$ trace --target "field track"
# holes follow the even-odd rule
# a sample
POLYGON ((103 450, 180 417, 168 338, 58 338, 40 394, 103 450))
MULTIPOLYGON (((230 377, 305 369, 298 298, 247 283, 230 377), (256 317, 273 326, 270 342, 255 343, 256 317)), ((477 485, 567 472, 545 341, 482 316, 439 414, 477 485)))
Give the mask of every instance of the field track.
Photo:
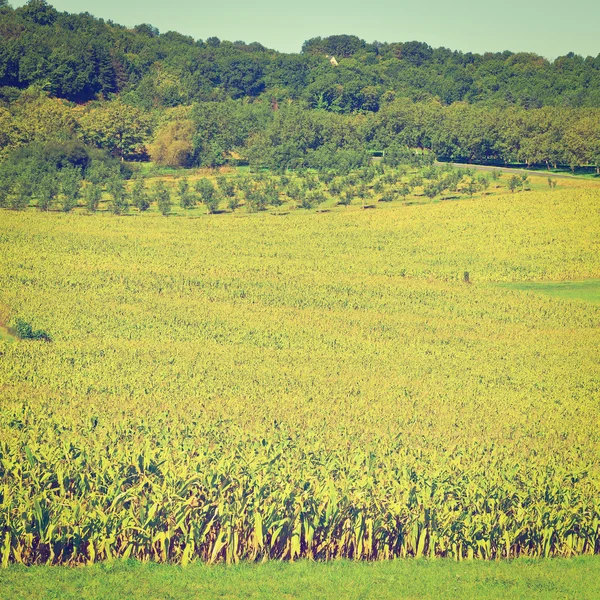
POLYGON ((567 179, 571 179, 578 178, 578 176, 564 173, 557 173, 550 171, 543 171, 519 168, 505 167, 487 165, 483 165, 464 163, 447 163, 436 161, 436 166, 442 166, 450 164, 454 167, 467 169, 472 168, 481 171, 489 172, 498 171, 511 174, 524 174, 542 176, 546 176, 554 178, 567 179))

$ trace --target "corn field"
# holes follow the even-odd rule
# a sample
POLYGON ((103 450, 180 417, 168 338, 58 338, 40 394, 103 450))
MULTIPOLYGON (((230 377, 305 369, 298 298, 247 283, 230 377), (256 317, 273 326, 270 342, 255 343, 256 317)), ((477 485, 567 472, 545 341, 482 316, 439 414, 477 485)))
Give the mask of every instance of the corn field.
POLYGON ((212 216, 194 219, 158 217, 0 212, 0 314, 5 321, 19 317, 50 333, 53 342, 0 339, 0 553, 2 564, 82 564, 121 558, 176 563, 305 558, 375 560, 397 557, 510 558, 518 556, 565 556, 600 553, 600 305, 508 289, 495 282, 600 278, 600 198, 596 190, 571 189, 368 211, 315 214, 212 216))

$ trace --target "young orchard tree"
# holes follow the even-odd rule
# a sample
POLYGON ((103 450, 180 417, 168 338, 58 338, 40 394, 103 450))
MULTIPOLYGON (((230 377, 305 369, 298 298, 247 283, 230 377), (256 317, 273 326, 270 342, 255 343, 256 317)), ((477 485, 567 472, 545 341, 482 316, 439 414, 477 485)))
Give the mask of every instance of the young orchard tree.
POLYGON ((364 210, 365 206, 366 200, 371 197, 371 191, 364 182, 358 188, 356 192, 358 196, 362 201, 362 207, 364 210))
POLYGON ((33 195, 37 195, 38 199, 38 209, 43 210, 40 205, 40 198, 42 193, 49 193, 50 203, 52 196, 52 190, 44 191, 47 190, 46 186, 41 187, 42 183, 37 194, 38 186, 33 186, 26 176, 20 178, 13 184, 8 187, 6 191, 6 197, 5 202, 10 210, 22 211, 28 207, 33 195))
POLYGON ((223 196, 228 199, 233 198, 236 194, 236 185, 232 177, 219 176, 217 179, 217 184, 220 191, 223 196))
POLYGON ((342 186, 340 180, 338 179, 333 179, 328 185, 328 190, 331 195, 336 196, 340 194, 342 190, 342 186))
POLYGON ((35 191, 38 201, 38 209, 42 211, 49 211, 53 204, 59 188, 57 180, 55 175, 48 173, 42 177, 35 187, 35 191))
POLYGON ((102 188, 98 185, 93 183, 89 183, 83 190, 82 195, 85 205, 86 209, 89 213, 93 213, 97 211, 99 207, 100 202, 102 193, 102 188))
POLYGON ((431 200, 435 198, 440 192, 439 185, 433 181, 429 181, 424 187, 424 192, 425 196, 431 200))
POLYGON ((517 188, 521 185, 521 178, 516 175, 512 175, 508 182, 508 189, 513 193, 515 192, 517 188))
POLYGON ((229 209, 233 212, 238 208, 240 204, 240 200, 236 193, 234 195, 229 197, 227 201, 227 205, 229 209))
POLYGON ((161 179, 155 185, 153 191, 153 197, 157 204, 159 210, 163 216, 167 216, 170 214, 172 206, 172 202, 170 193, 165 184, 161 179))
POLYGON ((358 172, 358 178, 365 183, 369 183, 374 179, 376 175, 376 171, 372 168, 363 168, 365 169, 360 169, 358 172))
POLYGON ((406 184, 403 184, 398 188, 397 193, 401 196, 404 201, 411 192, 411 188, 406 184))
POLYGON ((359 180, 358 172, 354 171, 348 174, 344 179, 344 185, 347 187, 353 186, 357 184, 359 180))
POLYGON ((113 177, 107 182, 107 191, 111 198, 109 205, 109 209, 113 214, 118 215, 125 214, 128 210, 128 203, 123 181, 121 178, 113 177))
POLYGON ((347 189, 341 197, 338 202, 338 204, 348 207, 352 202, 355 196, 355 193, 353 189, 347 189))
POLYGON ((262 190, 258 189, 253 189, 245 193, 245 204, 247 212, 257 212, 265 209, 266 203, 266 198, 262 190))
POLYGON ((303 209, 310 209, 312 208, 314 203, 313 198, 311 192, 303 194, 303 195, 300 200, 300 203, 299 207, 303 209))
POLYGON ((145 183, 142 179, 136 179, 134 183, 133 187, 131 191, 131 196, 132 204, 139 210, 137 211, 143 212, 149 209, 151 203, 149 194, 146 188, 145 183))
POLYGON ((333 172, 330 170, 325 170, 327 171, 322 171, 319 175, 319 180, 326 185, 327 185, 333 180, 334 176, 333 172))
POLYGON ((321 204, 326 200, 325 195, 321 191, 315 190, 304 195, 301 201, 301 208, 305 208, 309 209, 317 205, 317 206, 321 204))
POLYGON ((290 184, 287 188, 286 192, 289 198, 295 201, 300 201, 306 193, 306 189, 299 183, 297 184, 290 184))
POLYGON ((526 174, 522 174, 520 177, 522 191, 525 191, 525 186, 528 182, 529 180, 529 176, 526 174))
POLYGON ((177 194, 179 198, 179 202, 181 207, 185 209, 189 209, 193 208, 196 204, 196 199, 195 195, 191 192, 188 180, 184 178, 178 182, 177 190, 177 194))
POLYGON ((59 183, 62 196, 62 208, 63 212, 70 212, 76 207, 81 191, 82 180, 81 173, 78 169, 72 166, 67 166, 59 171, 59 183))
POLYGON ((442 181, 446 189, 452 192, 457 192, 458 188, 462 181, 463 177, 462 172, 457 170, 448 171, 442 181))
POLYGON ((318 180, 312 175, 308 173, 305 179, 305 184, 308 190, 311 191, 317 188, 319 184, 318 180))
POLYGON ((468 182, 464 188, 464 190, 471 198, 478 190, 479 192, 480 187, 479 183, 473 178, 471 177, 468 182))
POLYGON ((280 207, 283 203, 280 197, 279 190, 274 182, 270 181, 266 185, 264 189, 264 193, 266 197, 266 203, 274 207, 280 207))
POLYGON ((211 181, 205 178, 202 178, 195 183, 195 190, 198 194, 202 203, 207 207, 207 214, 213 213, 218 209, 219 199, 217 191, 211 181))
POLYGON ((423 185, 423 178, 420 174, 416 174, 409 180, 409 185, 414 188, 414 187, 418 187, 423 185))
POLYGON ((384 184, 393 185, 397 183, 397 177, 393 170, 389 170, 382 176, 381 180, 384 184))
POLYGON ((479 187, 483 192, 487 191, 490 185, 490 180, 488 176, 486 175, 481 175, 477 178, 477 182, 479 187))

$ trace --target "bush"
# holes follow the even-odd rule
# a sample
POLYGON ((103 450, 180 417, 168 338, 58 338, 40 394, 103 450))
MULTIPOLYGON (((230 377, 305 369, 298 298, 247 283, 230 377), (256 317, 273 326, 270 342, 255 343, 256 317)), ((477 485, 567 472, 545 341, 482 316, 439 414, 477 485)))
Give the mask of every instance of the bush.
POLYGON ((48 333, 42 330, 34 330, 31 324, 23 319, 19 318, 16 320, 13 328, 17 336, 21 339, 33 340, 37 340, 52 341, 48 333))

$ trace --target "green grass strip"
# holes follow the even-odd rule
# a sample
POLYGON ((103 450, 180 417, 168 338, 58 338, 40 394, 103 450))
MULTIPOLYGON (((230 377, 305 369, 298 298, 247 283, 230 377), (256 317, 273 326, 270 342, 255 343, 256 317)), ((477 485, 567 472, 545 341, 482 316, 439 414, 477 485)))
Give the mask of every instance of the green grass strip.
POLYGON ((580 557, 572 559, 521 559, 497 562, 472 561, 459 563, 448 560, 402 560, 374 563, 339 561, 326 564, 303 561, 292 563, 241 564, 236 566, 209 566, 197 564, 185 568, 129 561, 78 568, 52 567, 13 567, 0 571, 0 594, 3 600, 22 599, 38 600, 55 599, 67 600, 176 599, 250 598, 273 599, 433 599, 437 600, 462 598, 526 600, 564 598, 591 600, 600 598, 600 557, 580 557))
POLYGON ((595 303, 600 303, 600 279, 590 279, 592 280, 580 281, 548 282, 526 282, 502 283, 497 285, 511 289, 532 292, 561 298, 569 300, 576 300, 595 303))

